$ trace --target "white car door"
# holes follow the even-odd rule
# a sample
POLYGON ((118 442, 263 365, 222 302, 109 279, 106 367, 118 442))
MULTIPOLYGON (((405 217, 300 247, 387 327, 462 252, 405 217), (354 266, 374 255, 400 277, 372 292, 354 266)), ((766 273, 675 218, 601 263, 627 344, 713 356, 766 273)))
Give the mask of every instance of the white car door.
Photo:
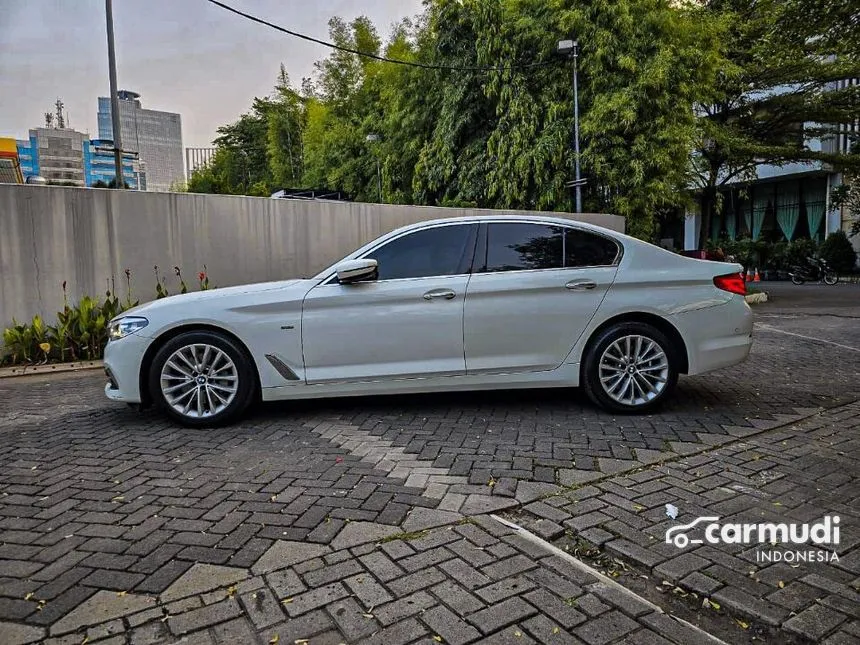
POLYGON ((615 278, 620 252, 618 243, 607 237, 585 230, 541 223, 513 222, 489 222, 481 231, 474 268, 466 296, 464 316, 464 334, 467 374, 550 370, 560 366, 592 318, 615 278))
POLYGON ((378 380, 417 377, 460 375, 465 373, 463 341, 463 305, 477 237, 478 224, 443 224, 408 232, 363 255, 377 260, 379 268, 378 280, 339 285, 334 276, 313 289, 305 296, 302 315, 302 341, 307 383, 378 380))

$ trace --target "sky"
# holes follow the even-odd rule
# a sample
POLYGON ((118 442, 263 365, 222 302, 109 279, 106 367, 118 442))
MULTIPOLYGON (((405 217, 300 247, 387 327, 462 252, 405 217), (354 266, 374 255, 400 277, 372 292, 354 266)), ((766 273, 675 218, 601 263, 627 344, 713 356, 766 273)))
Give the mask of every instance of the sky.
MULTIPOLYGON (((313 63, 327 55, 328 48, 294 38, 249 21, 203 0, 113 0, 114 24, 119 88, 140 92, 142 107, 181 113, 184 146, 210 146, 217 126, 234 121, 250 107, 252 97, 271 93, 282 61, 296 88, 313 70, 313 63)), ((0 0, 0 135, 26 139, 27 129, 44 125, 44 112, 51 111, 57 98, 63 98, 71 127, 97 136, 97 97, 109 94, 104 0, 0 0)), ((421 10, 421 0, 224 0, 225 3, 284 27, 327 40, 327 22, 334 14, 348 20, 360 15, 368 15, 384 38, 394 23, 421 10)))

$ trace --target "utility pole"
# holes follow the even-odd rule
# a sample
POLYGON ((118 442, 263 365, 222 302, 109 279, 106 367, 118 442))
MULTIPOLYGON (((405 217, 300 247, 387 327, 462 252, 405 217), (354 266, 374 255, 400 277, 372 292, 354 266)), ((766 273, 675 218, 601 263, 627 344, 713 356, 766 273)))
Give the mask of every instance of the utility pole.
POLYGON ((115 162, 115 182, 117 188, 125 188, 124 176, 122 168, 122 143, 117 82, 116 62, 113 23, 112 0, 105 0, 106 12, 106 20, 108 47, 109 70, 111 101, 111 108, 114 152, 115 162))

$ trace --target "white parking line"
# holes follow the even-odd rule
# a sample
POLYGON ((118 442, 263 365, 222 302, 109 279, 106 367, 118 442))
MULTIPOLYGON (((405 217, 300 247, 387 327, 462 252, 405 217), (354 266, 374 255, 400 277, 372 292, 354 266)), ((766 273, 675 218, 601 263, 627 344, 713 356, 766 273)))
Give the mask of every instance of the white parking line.
POLYGON ((844 349, 856 352, 860 352, 860 348, 858 348, 830 341, 783 330, 761 323, 755 323, 755 326, 763 330, 801 338, 807 340, 832 345, 844 349))

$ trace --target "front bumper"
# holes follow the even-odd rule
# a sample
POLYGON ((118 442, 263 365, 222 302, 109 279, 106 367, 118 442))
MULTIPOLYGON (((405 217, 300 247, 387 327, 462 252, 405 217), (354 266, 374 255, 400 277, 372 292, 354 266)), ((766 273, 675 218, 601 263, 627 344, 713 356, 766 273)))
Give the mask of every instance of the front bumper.
POLYGON ((131 334, 121 339, 109 342, 106 347, 103 361, 108 381, 105 387, 105 396, 114 401, 133 403, 141 403, 140 380, 141 365, 143 357, 152 339, 136 334, 131 334))

